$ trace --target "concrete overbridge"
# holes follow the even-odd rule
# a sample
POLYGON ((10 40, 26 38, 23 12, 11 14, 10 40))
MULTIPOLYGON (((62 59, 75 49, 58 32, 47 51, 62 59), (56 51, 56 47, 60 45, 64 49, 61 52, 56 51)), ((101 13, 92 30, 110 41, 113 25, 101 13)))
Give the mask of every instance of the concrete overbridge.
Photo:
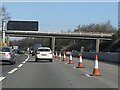
POLYGON ((48 32, 34 31, 17 31, 13 30, 11 31, 6 31, 6 36, 19 37, 35 37, 42 38, 40 37, 45 38, 43 37, 48 38, 50 38, 51 46, 53 52, 54 52, 55 44, 55 39, 58 38, 62 38, 77 39, 83 39, 96 40, 96 52, 99 52, 99 48, 100 40, 112 40, 111 37, 113 34, 114 33, 98 33, 94 32, 96 33, 90 32, 80 32, 74 33, 70 32, 72 33, 66 32, 48 32))

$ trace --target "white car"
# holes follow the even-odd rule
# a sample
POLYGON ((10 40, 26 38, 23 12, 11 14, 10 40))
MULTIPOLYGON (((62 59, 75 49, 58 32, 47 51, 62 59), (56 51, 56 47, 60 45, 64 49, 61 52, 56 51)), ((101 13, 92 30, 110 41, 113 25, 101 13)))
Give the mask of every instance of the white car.
POLYGON ((70 51, 66 51, 66 56, 69 56, 71 52, 70 51))
POLYGON ((39 47, 37 50, 36 54, 35 55, 35 61, 37 62, 39 60, 49 60, 51 63, 53 60, 53 55, 51 49, 48 47, 39 47))

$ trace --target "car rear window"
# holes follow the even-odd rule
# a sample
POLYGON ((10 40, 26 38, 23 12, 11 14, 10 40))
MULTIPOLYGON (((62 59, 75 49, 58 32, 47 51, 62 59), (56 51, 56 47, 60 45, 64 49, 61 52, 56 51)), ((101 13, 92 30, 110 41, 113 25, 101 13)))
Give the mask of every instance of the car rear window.
POLYGON ((0 47, 0 53, 2 51, 2 47, 0 47))
POLYGON ((38 49, 38 51, 50 51, 50 49, 38 49))
POLYGON ((4 48, 4 47, 0 50, 3 52, 10 52, 10 48, 4 48))

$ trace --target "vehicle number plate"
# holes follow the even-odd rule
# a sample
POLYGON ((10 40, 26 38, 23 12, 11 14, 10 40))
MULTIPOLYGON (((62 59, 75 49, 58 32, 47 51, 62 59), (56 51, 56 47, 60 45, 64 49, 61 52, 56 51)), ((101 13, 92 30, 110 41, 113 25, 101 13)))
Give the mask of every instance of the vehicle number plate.
POLYGON ((4 56, 6 54, 4 53, 0 53, 0 56, 4 56))
POLYGON ((46 56, 46 54, 41 54, 42 56, 46 56))

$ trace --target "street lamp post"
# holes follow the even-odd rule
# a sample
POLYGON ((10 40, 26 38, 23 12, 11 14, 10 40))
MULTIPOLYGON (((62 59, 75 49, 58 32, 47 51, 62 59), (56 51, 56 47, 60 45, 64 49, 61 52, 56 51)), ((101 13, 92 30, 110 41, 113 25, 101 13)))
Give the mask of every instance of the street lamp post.
POLYGON ((5 32, 4 25, 4 21, 2 19, 2 43, 5 43, 5 32))

